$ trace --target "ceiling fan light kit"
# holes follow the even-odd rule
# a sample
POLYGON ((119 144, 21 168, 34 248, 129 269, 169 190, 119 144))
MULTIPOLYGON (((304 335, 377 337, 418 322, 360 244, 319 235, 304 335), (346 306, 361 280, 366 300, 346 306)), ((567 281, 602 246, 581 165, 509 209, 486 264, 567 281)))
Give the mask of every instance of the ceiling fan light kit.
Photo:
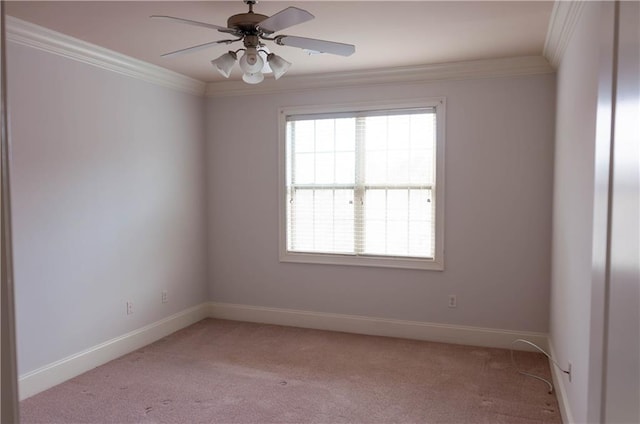
POLYGON ((250 84, 258 84, 264 80, 264 73, 273 73, 276 80, 283 76, 292 64, 281 57, 268 51, 263 41, 271 41, 280 46, 287 46, 300 48, 307 51, 345 56, 349 56, 355 52, 355 46, 347 44, 295 36, 281 35, 272 36, 275 32, 314 19, 313 15, 307 11, 294 7, 289 7, 271 16, 253 13, 253 7, 257 0, 243 0, 249 7, 249 12, 233 15, 227 21, 227 28, 207 23, 169 16, 154 15, 150 18, 169 20, 190 25, 214 29, 220 32, 233 35, 238 38, 214 41, 182 49, 161 55, 164 57, 188 53, 210 47, 219 44, 229 44, 239 41, 243 42, 244 48, 228 52, 211 61, 212 66, 226 78, 230 77, 234 64, 238 59, 237 54, 241 51, 245 52, 238 62, 243 72, 242 80, 250 84))

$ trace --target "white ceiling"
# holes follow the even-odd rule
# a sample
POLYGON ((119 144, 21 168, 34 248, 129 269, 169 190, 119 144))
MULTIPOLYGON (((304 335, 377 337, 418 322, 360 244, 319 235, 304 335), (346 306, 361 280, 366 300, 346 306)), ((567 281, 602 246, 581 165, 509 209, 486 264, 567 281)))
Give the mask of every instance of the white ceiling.
MULTIPOLYGON (((553 3, 549 1, 310 1, 288 2, 264 0, 255 5, 254 12, 271 15, 289 6, 298 6, 316 15, 314 20, 286 29, 280 33, 354 44, 357 52, 349 57, 322 55, 309 56, 300 49, 267 44, 268 48, 294 64, 286 75, 305 75, 317 73, 377 69, 438 63, 542 54, 553 3)), ((247 12, 248 8, 241 0, 229 1, 115 1, 111 2, 93 1, 7 1, 7 14, 77 38, 180 73, 205 82, 224 80, 210 65, 210 61, 227 51, 230 47, 222 45, 194 53, 166 58, 159 57, 163 53, 227 37, 217 31, 172 22, 148 19, 151 14, 168 15, 226 26, 226 20, 230 15, 247 12)), ((231 79, 241 79, 240 71, 236 65, 231 79)), ((241 47, 241 43, 231 44, 234 50, 241 47)))

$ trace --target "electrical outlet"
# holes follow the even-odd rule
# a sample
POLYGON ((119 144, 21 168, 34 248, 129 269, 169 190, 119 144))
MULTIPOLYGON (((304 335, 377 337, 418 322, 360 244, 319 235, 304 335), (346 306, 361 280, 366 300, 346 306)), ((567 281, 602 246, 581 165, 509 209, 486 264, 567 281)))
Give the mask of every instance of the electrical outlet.
POLYGON ((167 303, 168 301, 168 292, 166 291, 162 291, 162 303, 167 303))
POLYGON ((128 315, 134 314, 133 313, 133 302, 129 301, 128 300, 126 304, 127 310, 126 308, 127 314, 128 315))
POLYGON ((449 295, 448 300, 448 307, 451 308, 456 308, 457 306, 457 300, 456 295, 449 295))

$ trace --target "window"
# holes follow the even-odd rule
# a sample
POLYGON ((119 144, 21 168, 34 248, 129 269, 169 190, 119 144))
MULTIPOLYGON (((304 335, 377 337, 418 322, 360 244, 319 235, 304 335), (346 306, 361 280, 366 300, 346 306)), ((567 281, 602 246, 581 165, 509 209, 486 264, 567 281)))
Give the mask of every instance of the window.
POLYGON ((280 110, 281 168, 280 259, 284 261, 395 267, 443 270, 443 216, 444 98, 409 104, 340 106, 323 109, 298 108, 280 110))

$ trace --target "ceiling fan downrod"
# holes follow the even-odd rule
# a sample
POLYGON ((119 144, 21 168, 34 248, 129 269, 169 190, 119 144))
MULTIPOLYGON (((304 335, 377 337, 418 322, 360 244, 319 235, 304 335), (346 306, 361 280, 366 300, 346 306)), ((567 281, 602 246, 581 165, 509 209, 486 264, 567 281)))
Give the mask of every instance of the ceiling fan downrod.
POLYGON ((249 7, 249 12, 247 13, 253 13, 253 7, 257 2, 257 0, 244 0, 244 3, 248 5, 249 7))

